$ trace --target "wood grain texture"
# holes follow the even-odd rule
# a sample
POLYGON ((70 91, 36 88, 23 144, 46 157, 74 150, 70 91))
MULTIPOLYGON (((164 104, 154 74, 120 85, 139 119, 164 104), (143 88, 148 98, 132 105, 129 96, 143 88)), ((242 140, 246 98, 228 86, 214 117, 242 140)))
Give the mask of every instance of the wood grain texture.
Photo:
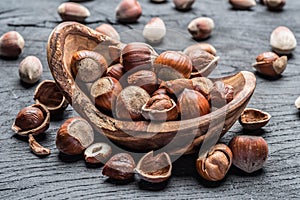
MULTIPOLYGON (((40 58, 44 67, 44 73, 42 79, 52 79, 46 60, 46 49, 48 37, 55 26, 61 21, 56 11, 62 0, 53 1, 45 0, 36 1, 32 0, 1 0, 0 5, 0 35, 10 30, 16 30, 22 34, 26 42, 24 52, 18 60, 8 60, 0 59, 0 96, 0 195, 1 199, 151 199, 294 199, 299 199, 300 184, 300 115, 294 106, 294 101, 300 94, 300 51, 299 44, 293 55, 289 59, 287 69, 279 80, 269 80, 257 74, 257 87, 249 105, 268 112, 273 116, 267 127, 257 132, 265 138, 269 145, 269 158, 263 170, 250 175, 245 174, 233 167, 224 181, 216 183, 209 183, 198 176, 195 167, 195 156, 189 156, 183 157, 174 163, 172 177, 165 188, 159 191, 152 191, 153 187, 137 180, 121 185, 105 178, 101 173, 101 167, 95 168, 87 167, 81 158, 71 160, 59 154, 55 146, 55 134, 62 121, 77 114, 69 106, 61 120, 52 121, 50 127, 43 136, 37 139, 42 145, 51 149, 52 153, 48 158, 38 158, 30 152, 26 139, 15 136, 10 128, 16 115, 21 108, 34 103, 33 95, 36 85, 29 87, 20 83, 18 76, 18 65, 22 59, 29 55, 34 55, 40 58)), ((212 77, 230 75, 242 70, 254 71, 251 66, 258 54, 270 50, 269 41, 269 36, 273 29, 280 25, 285 25, 294 31, 296 37, 300 43, 300 0, 289 0, 283 12, 271 12, 261 5, 257 5, 250 11, 233 11, 227 1, 213 0, 207 0, 197 1, 194 5, 194 9, 188 12, 179 12, 174 9, 170 0, 163 4, 154 4, 149 1, 140 1, 143 8, 143 15, 136 24, 122 25, 115 21, 114 12, 119 0, 99 1, 94 0, 81 3, 90 9, 92 15, 87 20, 87 25, 95 29, 102 22, 111 23, 121 34, 132 29, 142 29, 151 17, 160 16, 165 22, 168 28, 179 31, 189 37, 186 28, 187 24, 194 18, 200 16, 208 16, 214 19, 216 27, 212 37, 206 40, 215 46, 221 59, 217 68, 212 77)), ((237 122, 221 141, 227 143, 234 135, 246 133, 237 122)))

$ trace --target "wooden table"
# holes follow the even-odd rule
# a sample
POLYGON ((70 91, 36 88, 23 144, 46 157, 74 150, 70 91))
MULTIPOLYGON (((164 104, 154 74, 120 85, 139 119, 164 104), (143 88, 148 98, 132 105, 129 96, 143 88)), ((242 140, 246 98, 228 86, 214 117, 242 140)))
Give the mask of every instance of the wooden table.
MULTIPOLYGON (((294 106, 294 101, 300 94, 300 50, 299 46, 289 59, 287 69, 279 80, 268 80, 257 74, 257 88, 248 106, 264 110, 271 114, 272 118, 268 125, 256 133, 265 138, 269 145, 269 157, 264 169, 253 174, 248 175, 232 166, 225 180, 215 183, 210 183, 199 177, 194 166, 195 156, 185 156, 175 162, 172 177, 166 186, 158 191, 151 191, 158 189, 137 180, 122 185, 109 180, 101 174, 101 167, 95 168, 88 167, 82 159, 64 159, 59 153, 55 146, 55 137, 57 130, 65 119, 77 115, 70 105, 61 119, 51 121, 51 125, 44 136, 37 139, 40 143, 52 150, 52 154, 48 157, 41 159, 30 152, 27 141, 13 134, 11 126, 18 111, 25 106, 33 104, 33 93, 36 85, 30 87, 20 83, 18 75, 18 65, 23 58, 30 55, 34 55, 40 58, 44 67, 43 80, 52 78, 46 59, 46 47, 48 38, 53 28, 62 21, 57 13, 57 7, 64 1, 34 0, 0 0, 0 34, 13 30, 20 32, 26 41, 24 52, 17 60, 8 60, 0 59, 0 96, 0 121, 1 125, 0 142, 0 199, 143 199, 149 198, 158 199, 289 199, 300 197, 300 135, 299 112, 294 106)), ((179 12, 173 8, 171 0, 163 4, 154 4, 149 1, 140 1, 143 7, 143 15, 136 24, 122 25, 115 21, 114 12, 119 0, 95 1, 81 3, 90 9, 92 15, 87 20, 87 25, 93 28, 104 22, 111 23, 121 34, 131 29, 141 29, 152 17, 159 16, 165 21, 167 28, 182 32, 185 37, 189 37, 186 27, 192 19, 201 16, 207 16, 214 19, 216 28, 212 36, 207 41, 215 46, 221 59, 214 75, 223 76, 233 74, 242 70, 254 71, 251 66, 258 54, 270 50, 269 37, 273 29, 280 25, 285 25, 294 31, 296 38, 300 41, 300 0, 289 0, 283 12, 270 12, 263 6, 259 4, 250 11, 241 11, 233 10, 227 1, 213 0, 204 0, 195 2, 193 10, 186 12, 179 12)), ((246 133, 237 122, 221 141, 227 143, 234 135, 246 133)))

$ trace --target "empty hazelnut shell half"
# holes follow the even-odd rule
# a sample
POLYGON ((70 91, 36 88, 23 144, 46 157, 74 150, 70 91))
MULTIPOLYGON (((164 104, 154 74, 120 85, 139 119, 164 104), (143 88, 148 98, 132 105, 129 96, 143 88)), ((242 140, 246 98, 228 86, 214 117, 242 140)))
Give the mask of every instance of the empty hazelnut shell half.
POLYGON ((251 108, 246 108, 242 113, 239 119, 240 124, 242 125, 244 129, 253 130, 255 130, 263 127, 268 123, 271 118, 271 115, 268 113, 257 109, 251 108))
POLYGON ((111 146, 105 143, 99 142, 101 143, 95 143, 88 147, 84 152, 85 161, 88 163, 94 164, 99 163, 104 163, 110 156, 112 152, 112 150, 111 146))
POLYGON ((67 108, 68 104, 64 96, 53 80, 45 80, 39 84, 35 90, 34 99, 36 103, 45 105, 50 112, 51 115, 55 115, 60 114, 67 108))
POLYGON ((172 163, 170 158, 168 154, 164 152, 154 156, 152 151, 143 156, 138 163, 135 169, 136 173, 138 174, 140 178, 149 182, 155 183, 159 183, 167 180, 171 175, 172 167, 172 163))
POLYGON ((229 147, 224 144, 217 144, 214 146, 208 151, 200 155, 199 156, 196 162, 196 167, 199 174, 205 179, 211 181, 218 181, 224 179, 227 173, 231 166, 233 156, 231 151, 229 147))
POLYGON ((23 136, 27 136, 30 135, 28 134, 37 135, 44 132, 45 131, 49 128, 50 120, 50 113, 47 108, 43 105, 39 104, 34 104, 32 105, 24 108, 18 113, 14 122, 12 126, 12 130, 16 132, 19 135, 23 136))
POLYGON ((88 122, 82 118, 78 117, 74 117, 67 120, 62 124, 57 133, 56 138, 56 145, 57 149, 63 153, 70 155, 77 155, 83 153, 84 150, 93 143, 94 139, 94 133, 92 128, 88 122))

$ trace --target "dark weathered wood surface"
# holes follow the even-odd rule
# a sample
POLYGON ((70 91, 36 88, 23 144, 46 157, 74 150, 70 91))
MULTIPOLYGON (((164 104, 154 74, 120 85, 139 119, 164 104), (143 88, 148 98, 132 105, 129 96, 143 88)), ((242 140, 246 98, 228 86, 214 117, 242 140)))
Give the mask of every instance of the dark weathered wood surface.
MULTIPOLYGON (((257 133, 264 137, 269 145, 269 158, 263 170, 253 174, 247 175, 233 167, 225 180, 217 183, 209 183, 198 176, 194 167, 194 156, 185 156, 174 163, 173 175, 165 189, 158 191, 150 191, 152 187, 136 180, 132 182, 121 185, 106 179, 101 173, 101 167, 95 168, 88 168, 83 160, 72 161, 61 157, 55 146, 55 134, 63 120, 76 114, 69 106, 61 120, 52 121, 49 130, 39 139, 40 143, 51 149, 53 153, 48 157, 42 159, 37 157, 30 152, 27 141, 14 135, 10 128, 16 115, 21 108, 33 103, 33 93, 36 86, 29 87, 21 84, 18 77, 18 63, 28 55, 35 55, 40 58, 44 66, 44 73, 42 79, 52 79, 46 60, 46 47, 48 37, 54 27, 61 21, 56 11, 57 6, 64 1, 34 0, 0 0, 0 35, 12 29, 21 32, 26 42, 24 53, 16 60, 6 60, 0 59, 0 121, 1 125, 0 140, 0 199, 7 199, 121 199, 138 199, 142 198, 173 199, 289 199, 300 197, 300 137, 299 112, 293 105, 295 100, 300 94, 300 67, 299 46, 289 60, 288 67, 279 80, 269 80, 257 75, 257 89, 248 105, 268 112, 273 116, 269 124, 257 133)), ((103 22, 108 22, 114 24, 115 28, 122 33, 132 28, 140 30, 151 17, 159 16, 164 20, 168 28, 180 31, 188 35, 186 27, 190 20, 199 16, 209 16, 215 20, 216 28, 212 37, 206 40, 215 46, 221 59, 215 75, 220 76, 232 74, 241 70, 253 71, 251 64, 259 53, 270 50, 269 43, 269 36, 272 30, 279 25, 285 25, 292 29, 300 43, 300 0, 289 0, 283 12, 270 12, 260 4, 250 11, 233 11, 227 1, 213 0, 207 0, 197 1, 190 12, 179 12, 174 9, 170 0, 163 4, 154 4, 149 1, 140 1, 144 9, 143 15, 137 24, 121 25, 115 22, 114 12, 118 0, 102 1, 95 0, 82 3, 91 10, 91 16, 87 21, 87 25, 93 28, 103 22)), ((241 127, 237 122, 221 141, 228 142, 234 135, 244 133, 241 127)))

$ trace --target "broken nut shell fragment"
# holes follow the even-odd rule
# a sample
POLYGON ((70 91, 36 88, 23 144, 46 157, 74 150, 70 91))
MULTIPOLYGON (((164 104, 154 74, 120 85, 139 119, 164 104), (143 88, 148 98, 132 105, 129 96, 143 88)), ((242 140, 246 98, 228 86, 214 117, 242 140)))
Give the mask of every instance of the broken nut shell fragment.
POLYGON ((240 124, 242 125, 244 129, 253 130, 255 130, 263 127, 268 123, 271 118, 271 115, 268 113, 257 109, 251 108, 246 108, 242 113, 239 119, 240 124))

